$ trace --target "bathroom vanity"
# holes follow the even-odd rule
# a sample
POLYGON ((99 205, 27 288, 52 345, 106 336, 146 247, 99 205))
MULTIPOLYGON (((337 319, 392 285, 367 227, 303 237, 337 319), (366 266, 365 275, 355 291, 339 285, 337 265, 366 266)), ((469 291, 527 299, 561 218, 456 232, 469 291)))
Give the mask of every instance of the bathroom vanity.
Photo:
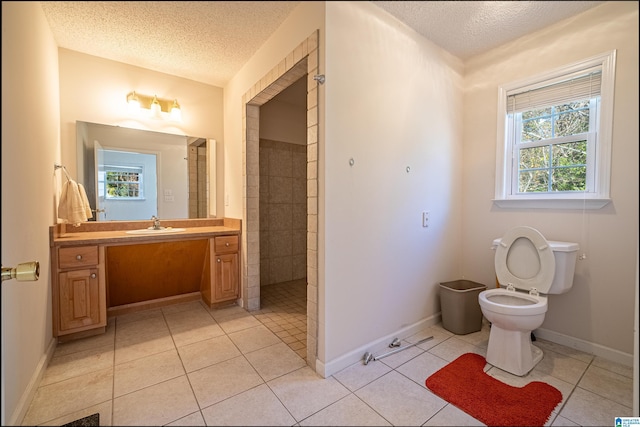
POLYGON ((60 223, 50 228, 51 272, 53 315, 53 335, 62 341, 98 334, 106 330, 107 318, 130 312, 201 299, 211 308, 235 303, 239 299, 241 222, 237 219, 222 218, 218 219, 197 219, 165 220, 161 222, 163 230, 147 230, 152 221, 86 222, 77 227, 60 223))

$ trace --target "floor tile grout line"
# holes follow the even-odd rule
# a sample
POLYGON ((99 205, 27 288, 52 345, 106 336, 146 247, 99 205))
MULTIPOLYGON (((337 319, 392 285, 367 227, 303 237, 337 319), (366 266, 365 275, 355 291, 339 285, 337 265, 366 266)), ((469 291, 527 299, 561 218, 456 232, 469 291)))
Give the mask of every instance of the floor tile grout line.
MULTIPOLYGON (((199 400, 198 400, 194 389, 190 379, 183 359, 181 355, 170 327, 169 326, 164 311, 162 311, 163 317, 168 328, 170 333, 174 349, 177 354, 183 369, 185 378, 188 384, 189 384, 189 388, 196 403, 199 412, 202 419, 206 423, 199 400)), ((166 424, 170 424, 184 417, 179 418, 171 421, 166 424)), ((211 319, 215 322, 215 319, 211 319)), ((210 313, 208 313, 211 317, 210 313)))
POLYGON ((115 411, 115 388, 116 366, 116 337, 118 329, 118 319, 117 315, 114 319, 113 324, 114 331, 113 335, 113 351, 112 382, 111 405, 111 416, 110 423, 113 427, 114 423, 115 411))
MULTIPOLYGON (((606 400, 616 403, 627 408, 632 409, 632 408, 625 405, 623 403, 614 401, 608 397, 601 395, 599 392, 590 390, 580 386, 579 384, 586 374, 589 369, 592 365, 596 368, 603 369, 611 373, 619 375, 623 377, 628 378, 625 376, 617 373, 603 368, 599 368, 599 367, 593 364, 595 357, 593 357, 577 381, 573 389, 571 395, 575 390, 575 389, 579 388, 584 391, 594 394, 599 397, 606 400)), ((563 405, 563 407, 566 405, 566 401, 563 405)))
MULTIPOLYGON (((572 386, 571 390, 568 394, 567 398, 562 400, 561 404, 556 413, 556 418, 560 415, 562 411, 565 407, 573 394, 578 387, 578 385, 582 379, 593 362, 593 358, 591 358, 586 367, 580 376, 577 380, 572 386)), ((580 360, 568 355, 564 355, 575 360, 580 360)), ((552 377, 561 380, 561 379, 554 376, 550 375, 552 377)), ((552 350, 546 350, 549 351, 554 351, 552 350)), ((559 352, 554 352, 557 353, 559 352)), ((563 353, 558 353, 561 354, 563 353)))
MULTIPOLYGON (((295 421, 294 425, 296 426, 300 426, 300 422, 302 422, 302 420, 298 420, 291 411, 281 399, 269 383, 275 380, 275 378, 265 383, 271 392, 285 409, 291 416, 294 421, 295 421)), ((289 375, 295 372, 296 372, 309 367, 305 365, 290 372, 284 375, 289 375)))

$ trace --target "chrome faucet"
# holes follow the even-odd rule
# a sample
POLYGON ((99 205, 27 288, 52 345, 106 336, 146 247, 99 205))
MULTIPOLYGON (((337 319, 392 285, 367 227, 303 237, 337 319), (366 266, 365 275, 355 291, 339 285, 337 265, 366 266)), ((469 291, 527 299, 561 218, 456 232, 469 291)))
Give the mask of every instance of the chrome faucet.
POLYGON ((160 222, 159 217, 158 219, 155 215, 151 217, 151 219, 153 222, 153 229, 155 230, 159 230, 163 227, 160 226, 160 222))

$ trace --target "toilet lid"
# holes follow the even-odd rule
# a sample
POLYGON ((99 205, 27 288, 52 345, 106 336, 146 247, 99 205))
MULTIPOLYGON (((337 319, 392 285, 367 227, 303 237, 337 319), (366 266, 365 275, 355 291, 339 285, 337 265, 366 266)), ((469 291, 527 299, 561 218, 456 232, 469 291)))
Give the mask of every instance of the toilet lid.
POLYGON ((511 284, 518 289, 528 291, 535 287, 540 293, 547 294, 550 288, 555 274, 555 256, 548 242, 539 231, 531 227, 520 226, 507 231, 497 246, 494 260, 496 273, 499 283, 504 286, 511 284))

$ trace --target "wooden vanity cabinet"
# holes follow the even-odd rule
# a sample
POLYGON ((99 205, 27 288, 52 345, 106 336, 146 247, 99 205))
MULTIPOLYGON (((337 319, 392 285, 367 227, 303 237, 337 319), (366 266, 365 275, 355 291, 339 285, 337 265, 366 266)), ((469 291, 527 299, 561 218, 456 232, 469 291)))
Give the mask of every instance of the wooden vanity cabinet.
MULTIPOLYGON (((53 267, 57 270, 53 277, 52 283, 53 287, 54 336, 61 336, 105 327, 107 318, 106 311, 106 291, 104 271, 104 248, 96 245, 67 247, 53 247, 52 252, 52 258, 58 261, 53 263, 53 267)), ((98 329, 97 334, 105 329, 98 329)))
POLYGON ((165 220, 163 226, 186 228, 182 232, 157 235, 133 235, 127 231, 148 227, 147 221, 119 221, 87 222, 69 231, 64 223, 50 227, 50 237, 53 334, 60 342, 105 333, 108 317, 202 299, 211 308, 235 303, 240 297, 240 270, 241 221, 233 218, 188 219, 184 220, 165 220))
POLYGON ((239 295, 239 277, 240 273, 239 260, 239 235, 229 235, 227 236, 216 236, 210 240, 210 265, 214 272, 210 276, 209 286, 201 291, 206 302, 213 307, 230 303, 238 299, 239 295))

